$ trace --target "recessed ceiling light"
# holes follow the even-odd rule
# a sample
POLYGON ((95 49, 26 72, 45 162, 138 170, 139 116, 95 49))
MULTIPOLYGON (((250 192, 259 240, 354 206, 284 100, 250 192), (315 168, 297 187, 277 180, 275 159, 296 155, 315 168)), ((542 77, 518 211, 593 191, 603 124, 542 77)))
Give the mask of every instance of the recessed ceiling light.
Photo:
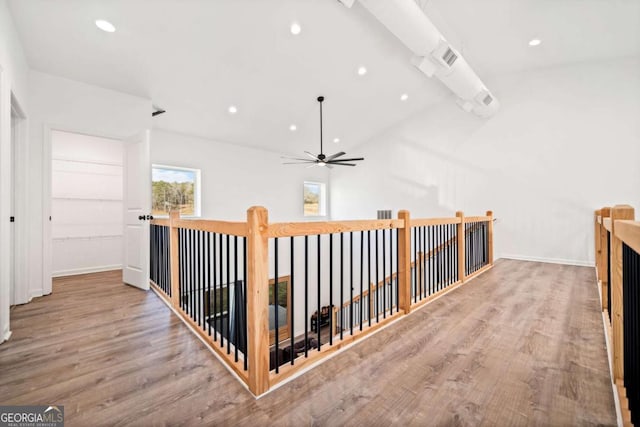
POLYGON ((95 21, 95 25, 100 29, 106 32, 110 33, 115 32, 116 29, 114 25, 108 21, 99 19, 95 21))
POLYGON ((400 100, 402 101, 406 101, 408 98, 408 94, 404 93, 400 96, 400 100))
POLYGON ((367 68, 363 66, 360 66, 357 71, 358 75, 363 76, 367 73, 367 68))
POLYGON ((301 27, 299 23, 297 22, 293 22, 290 27, 290 31, 293 35, 297 35, 300 34, 301 30, 301 27))
POLYGON ((533 39, 528 42, 529 46, 537 46, 541 44, 541 40, 536 38, 533 39))
POLYGON ((295 124, 291 124, 289 127, 289 130, 292 131, 292 132, 297 130, 297 126, 295 124))
POLYGON ((340 141, 340 139, 338 138, 334 138, 333 141, 335 143, 339 143, 340 141))
POLYGON ((228 107, 228 112, 231 114, 236 114, 238 110, 236 106, 234 105, 232 105, 228 107))

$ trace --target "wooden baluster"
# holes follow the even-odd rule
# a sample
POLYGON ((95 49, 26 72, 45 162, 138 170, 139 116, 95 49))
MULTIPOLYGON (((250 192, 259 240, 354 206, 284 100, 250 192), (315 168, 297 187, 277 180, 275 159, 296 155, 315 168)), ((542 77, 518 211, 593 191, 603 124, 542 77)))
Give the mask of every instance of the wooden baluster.
POLYGON ((460 218, 460 223, 457 224, 457 245, 458 279, 460 282, 464 282, 466 278, 465 277, 465 227, 464 229, 465 222, 464 215, 462 211, 456 212, 456 217, 460 218))
POLYGON ((170 239, 170 252, 171 284, 171 303, 174 308, 179 308, 180 304, 180 292, 179 287, 180 283, 179 268, 179 244, 178 229, 174 224, 174 222, 180 219, 180 213, 177 209, 169 213, 170 239))
POLYGON ((399 292, 398 299, 399 309, 404 311, 407 315, 411 310, 411 230, 410 213, 406 210, 402 210, 398 212, 398 218, 404 220, 404 228, 399 229, 398 234, 398 264, 399 268, 398 275, 398 286, 399 292))
POLYGON ((601 286, 601 291, 602 311, 606 310, 608 306, 608 285, 609 287, 607 272, 610 260, 609 249, 607 243, 607 230, 604 223, 606 218, 610 218, 611 214, 611 207, 605 207, 600 210, 601 217, 600 236, 601 245, 600 262, 602 269, 602 273, 600 274, 601 286))
POLYGON ((493 211, 487 211, 485 215, 489 217, 488 230, 488 237, 487 235, 488 243, 488 265, 494 265, 494 245, 493 232, 494 228, 493 219, 493 211))
POLYGON ((600 280, 601 272, 600 259, 601 249, 600 226, 599 220, 600 218, 601 210, 599 209, 594 211, 594 256, 596 272, 596 276, 597 280, 600 280))

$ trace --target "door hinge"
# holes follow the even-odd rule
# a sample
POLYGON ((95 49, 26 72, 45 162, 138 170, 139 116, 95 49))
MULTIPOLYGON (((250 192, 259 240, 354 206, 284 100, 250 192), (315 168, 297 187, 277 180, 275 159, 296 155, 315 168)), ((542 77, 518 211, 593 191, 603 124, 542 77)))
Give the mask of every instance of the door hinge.
POLYGON ((13 222, 11 223, 15 222, 15 217, 13 216, 10 217, 10 222, 13 222))

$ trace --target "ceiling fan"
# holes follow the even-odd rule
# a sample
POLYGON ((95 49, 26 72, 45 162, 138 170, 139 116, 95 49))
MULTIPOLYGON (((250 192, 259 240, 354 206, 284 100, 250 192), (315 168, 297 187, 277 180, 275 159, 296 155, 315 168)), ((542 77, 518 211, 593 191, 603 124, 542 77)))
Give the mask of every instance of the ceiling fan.
POLYGON ((346 154, 343 151, 327 156, 323 153, 323 149, 322 104, 324 100, 324 96, 319 96, 317 99, 320 105, 320 152, 317 156, 308 151, 303 152, 310 158, 281 157, 284 159, 291 160, 297 160, 294 162, 285 162, 282 164, 308 164, 312 167, 315 166, 332 168, 333 165, 348 166, 356 166, 356 163, 350 163, 364 160, 364 157, 354 158, 340 158, 346 154))

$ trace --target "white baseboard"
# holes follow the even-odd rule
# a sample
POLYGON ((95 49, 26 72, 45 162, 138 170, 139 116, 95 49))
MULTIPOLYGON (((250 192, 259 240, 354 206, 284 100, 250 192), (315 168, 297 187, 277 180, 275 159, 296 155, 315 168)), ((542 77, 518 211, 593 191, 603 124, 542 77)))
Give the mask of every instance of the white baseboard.
POLYGON ((100 272, 123 269, 121 264, 116 265, 111 265, 92 267, 56 271, 52 273, 52 277, 57 277, 77 275, 84 274, 100 272))
POLYGON ((29 301, 26 303, 31 302, 32 299, 35 298, 43 296, 43 291, 42 289, 39 289, 35 290, 30 290, 29 295, 29 301))
POLYGON ((559 264, 581 266, 592 267, 596 266, 594 262, 578 260, 561 259, 553 258, 536 257, 520 255, 504 254, 499 258, 527 261, 547 263, 559 264))
POLYGON ((2 343, 9 340, 12 334, 11 330, 7 327, 5 330, 4 332, 3 330, 2 336, 0 340, 0 343, 2 343))

